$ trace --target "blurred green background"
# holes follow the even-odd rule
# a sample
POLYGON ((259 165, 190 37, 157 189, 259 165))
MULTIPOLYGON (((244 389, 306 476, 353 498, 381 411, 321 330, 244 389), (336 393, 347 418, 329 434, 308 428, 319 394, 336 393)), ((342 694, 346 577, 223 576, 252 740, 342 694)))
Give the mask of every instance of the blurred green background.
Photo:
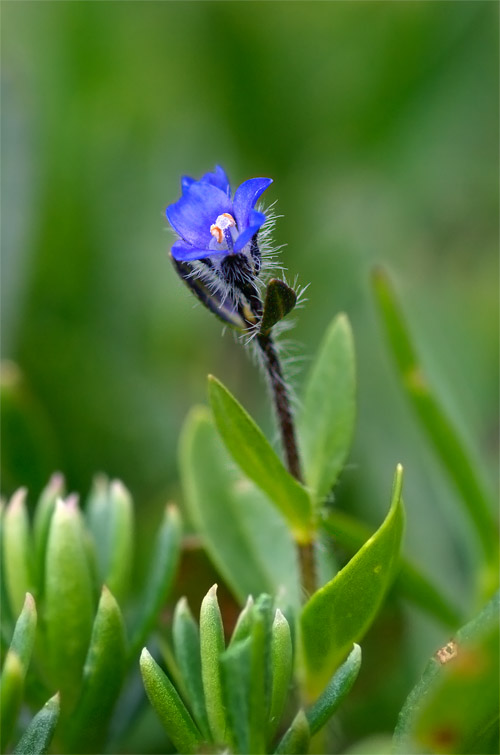
POLYGON ((220 162, 235 186, 251 176, 271 176, 275 182, 265 199, 278 202, 277 244, 287 243, 282 262, 308 289, 308 303, 298 316, 295 353, 306 357, 294 381, 298 394, 310 360, 332 315, 345 309, 354 325, 359 371, 359 415, 354 446, 336 495, 337 503, 376 525, 386 510, 394 465, 401 460, 406 469, 407 549, 457 601, 466 600, 475 553, 464 547, 468 535, 453 500, 455 494, 428 447, 396 381, 376 317, 369 282, 370 269, 379 262, 390 269, 431 380, 493 487, 498 444, 498 6, 491 2, 2 2, 2 355, 5 360, 2 464, 4 493, 23 483, 35 494, 55 467, 66 473, 70 488, 85 493, 96 470, 124 479, 144 512, 180 495, 176 465, 177 436, 189 406, 205 399, 206 374, 220 377, 276 440, 263 379, 231 335, 193 299, 177 278, 166 255, 173 238, 164 216, 164 206, 178 198, 180 174, 199 176, 220 162))

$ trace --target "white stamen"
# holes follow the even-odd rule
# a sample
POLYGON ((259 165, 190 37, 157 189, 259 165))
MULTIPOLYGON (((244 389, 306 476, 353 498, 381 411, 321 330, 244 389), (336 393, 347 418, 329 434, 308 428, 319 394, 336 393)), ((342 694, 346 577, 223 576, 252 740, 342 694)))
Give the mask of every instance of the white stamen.
POLYGON ((216 218, 216 223, 211 225, 210 230, 211 235, 215 237, 218 243, 222 243, 224 239, 224 231, 228 228, 235 227, 236 223, 233 217, 228 213, 223 213, 216 218))

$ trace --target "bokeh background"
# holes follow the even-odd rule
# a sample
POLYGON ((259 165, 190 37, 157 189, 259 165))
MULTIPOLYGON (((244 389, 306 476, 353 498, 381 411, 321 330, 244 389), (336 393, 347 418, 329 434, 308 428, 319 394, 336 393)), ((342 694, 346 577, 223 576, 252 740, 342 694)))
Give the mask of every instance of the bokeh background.
MULTIPOLYGON (((434 457, 397 383, 375 313, 369 275, 374 264, 384 264, 392 274, 430 379, 493 489, 498 441, 498 6, 487 2, 2 2, 2 341, 4 401, 2 459, 4 494, 25 483, 34 497, 54 469, 64 470, 70 488, 85 494, 98 470, 123 479, 135 496, 143 529, 167 498, 181 500, 176 463, 177 436, 189 407, 204 400, 207 372, 223 380, 275 440, 264 381, 230 333, 193 300, 172 269, 166 254, 173 239, 164 217, 164 206, 178 198, 180 174, 199 176, 220 162, 235 185, 254 175, 274 178, 267 200, 277 202, 276 244, 287 244, 282 259, 291 276, 308 285, 308 304, 299 314, 294 334, 304 366, 294 380, 298 395, 310 360, 331 318, 342 309, 350 316, 356 336, 359 410, 355 443, 336 495, 337 503, 375 526, 386 511, 394 466, 400 460, 406 468, 405 499, 408 511, 406 549, 457 602, 466 601, 475 557, 450 484, 434 457)), ((427 639, 411 646, 417 669, 436 638, 434 628, 415 615, 414 634, 427 639)), ((372 709, 357 721, 383 729, 395 712, 389 704, 372 709)), ((404 681, 390 693, 400 702, 404 681)))

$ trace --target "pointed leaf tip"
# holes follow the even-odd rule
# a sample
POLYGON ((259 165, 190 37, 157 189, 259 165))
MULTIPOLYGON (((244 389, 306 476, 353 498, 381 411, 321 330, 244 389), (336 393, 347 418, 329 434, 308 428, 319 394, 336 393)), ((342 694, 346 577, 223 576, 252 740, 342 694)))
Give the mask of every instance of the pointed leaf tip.
POLYGON ((346 660, 334 674, 325 689, 313 705, 306 712, 306 714, 312 734, 318 732, 327 722, 339 707, 349 692, 357 677, 361 666, 362 655, 361 648, 358 644, 354 644, 352 649, 346 660))
POLYGON ((168 677, 144 647, 140 659, 141 674, 146 692, 151 704, 161 721, 170 739, 178 751, 184 753, 194 753, 199 751, 201 743, 201 735, 189 712, 186 708, 177 691, 168 677))
POLYGON ((21 487, 15 491, 10 500, 7 507, 8 510, 15 510, 24 505, 26 501, 27 493, 28 492, 26 487, 21 487))
POLYGON ((227 725, 225 708, 222 696, 222 689, 220 657, 225 648, 224 634, 221 614, 216 595, 217 587, 216 583, 210 589, 202 602, 200 610, 200 646, 202 681, 205 694, 206 709, 210 729, 214 738, 223 742, 227 725))
POLYGON ((320 692, 354 643, 362 637, 374 619, 386 594, 396 575, 399 562, 399 554, 404 528, 404 511, 401 499, 402 476, 396 473, 390 509, 383 523, 336 576, 313 595, 304 607, 301 618, 303 649, 308 670, 310 691, 315 694, 320 692), (363 600, 359 601, 359 595, 363 595, 363 600))

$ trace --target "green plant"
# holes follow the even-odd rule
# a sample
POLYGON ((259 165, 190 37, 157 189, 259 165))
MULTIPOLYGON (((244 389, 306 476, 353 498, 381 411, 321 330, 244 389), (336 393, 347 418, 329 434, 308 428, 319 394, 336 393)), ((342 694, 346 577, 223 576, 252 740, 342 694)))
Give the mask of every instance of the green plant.
POLYGON ((83 514, 74 495, 64 498, 64 481, 60 475, 55 475, 36 503, 32 524, 28 516, 25 490, 18 491, 2 511, 2 648, 6 651, 1 680, 2 749, 12 740, 23 700, 35 710, 50 698, 28 727, 17 747, 17 752, 46 751, 57 724, 54 742, 60 752, 101 752, 108 737, 109 724, 124 682, 144 641, 150 633, 173 582, 180 551, 181 527, 178 512, 169 506, 158 529, 144 591, 135 605, 131 604, 130 583, 134 542, 133 504, 129 493, 120 482, 97 478, 83 514))

